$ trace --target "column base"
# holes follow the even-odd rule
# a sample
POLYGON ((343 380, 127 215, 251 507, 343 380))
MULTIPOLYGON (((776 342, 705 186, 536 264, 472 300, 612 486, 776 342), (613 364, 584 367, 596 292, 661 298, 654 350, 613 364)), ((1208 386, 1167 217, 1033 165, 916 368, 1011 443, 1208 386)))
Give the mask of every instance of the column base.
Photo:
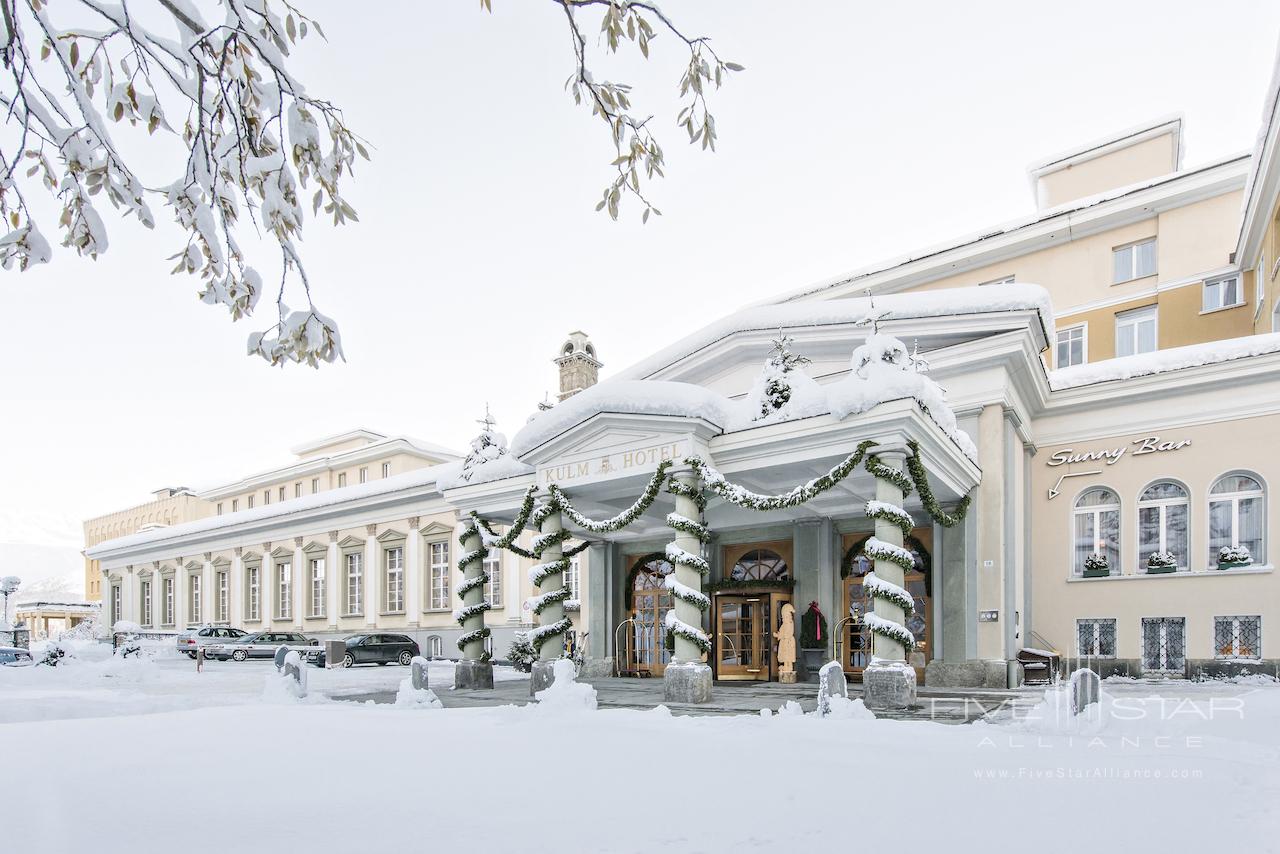
POLYGON ((555 659, 535 661, 532 665, 530 683, 530 696, 534 697, 537 693, 546 689, 554 683, 554 669, 555 659))
POLYGON ((917 694, 916 675, 914 669, 904 662, 894 661, 874 660, 863 672, 863 692, 862 697, 865 707, 871 710, 904 710, 916 704, 917 694))
POLYGON ((578 674, 579 679, 593 679, 609 677, 613 675, 615 663, 612 658, 587 658, 582 661, 578 674))
POLYGON ((709 665, 699 662, 673 663, 667 665, 664 672, 664 698, 666 702, 699 704, 710 702, 712 693, 712 672, 709 665))
POLYGON ((493 689, 493 666, 489 662, 485 662, 463 659, 457 663, 454 675, 454 689, 493 689))

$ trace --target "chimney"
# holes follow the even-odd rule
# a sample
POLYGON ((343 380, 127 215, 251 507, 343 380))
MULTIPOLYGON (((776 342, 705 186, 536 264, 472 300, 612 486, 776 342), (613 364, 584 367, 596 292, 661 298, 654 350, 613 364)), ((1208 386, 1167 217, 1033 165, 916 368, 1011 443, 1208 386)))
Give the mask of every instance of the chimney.
POLYGON ((585 333, 580 331, 573 331, 561 346, 557 357, 553 360, 560 370, 560 388, 558 399, 562 401, 583 390, 596 384, 598 380, 598 371, 602 364, 597 358, 595 348, 585 333))

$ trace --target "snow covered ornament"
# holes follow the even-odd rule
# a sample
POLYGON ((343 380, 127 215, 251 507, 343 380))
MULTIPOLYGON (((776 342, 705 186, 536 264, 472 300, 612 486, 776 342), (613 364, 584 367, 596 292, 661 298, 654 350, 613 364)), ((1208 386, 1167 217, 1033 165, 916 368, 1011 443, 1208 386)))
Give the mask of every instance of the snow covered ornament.
POLYGON ((793 338, 784 335, 780 328, 778 338, 773 340, 773 348, 746 399, 746 405, 752 422, 770 423, 819 414, 826 411, 825 397, 817 383, 802 370, 802 366, 809 363, 809 359, 792 352, 793 338))
POLYGON ((482 431, 471 441, 471 448, 463 462, 459 479, 469 482, 474 475, 476 469, 507 454, 508 448, 506 436, 493 430, 495 423, 486 405, 485 417, 477 422, 483 426, 482 431))

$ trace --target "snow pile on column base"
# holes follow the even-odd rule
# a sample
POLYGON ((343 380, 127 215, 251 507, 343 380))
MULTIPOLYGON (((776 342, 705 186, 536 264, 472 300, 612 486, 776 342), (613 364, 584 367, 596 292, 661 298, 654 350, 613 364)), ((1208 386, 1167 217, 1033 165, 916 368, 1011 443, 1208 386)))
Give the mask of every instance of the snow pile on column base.
POLYGON ((827 713, 824 717, 833 719, 856 720, 876 720, 875 714, 866 708, 862 699, 851 699, 841 696, 835 695, 828 698, 829 707, 827 713))
POLYGON ((596 690, 590 685, 576 682, 576 668, 572 660, 565 658, 555 659, 553 666, 553 681, 550 686, 536 694, 537 709, 570 712, 590 711, 596 710, 598 706, 596 690))
POLYGON ((395 705, 402 708, 421 709, 443 709, 442 704, 435 693, 429 688, 417 689, 413 687, 411 678, 407 677, 401 681, 396 696, 395 705))

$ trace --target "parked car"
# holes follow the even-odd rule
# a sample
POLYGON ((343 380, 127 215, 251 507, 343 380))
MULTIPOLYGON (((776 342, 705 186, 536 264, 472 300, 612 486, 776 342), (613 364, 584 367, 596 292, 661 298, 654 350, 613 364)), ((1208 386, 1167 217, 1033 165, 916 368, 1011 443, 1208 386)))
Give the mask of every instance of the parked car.
MULTIPOLYGON (((351 667, 356 664, 369 663, 384 665, 394 662, 407 667, 414 657, 420 654, 419 646, 412 638, 401 634, 375 633, 354 635, 344 639, 345 649, 342 662, 342 667, 351 667)), ((307 660, 317 666, 324 667, 326 663, 325 650, 321 648, 307 651, 307 660)))
POLYGON ((0 666, 13 667, 30 666, 34 664, 33 658, 29 650, 16 647, 0 646, 0 666))
POLYGON ((318 640, 307 638, 303 633, 273 630, 249 634, 223 643, 211 644, 205 650, 206 657, 214 657, 220 661, 233 660, 240 662, 250 658, 272 658, 277 648, 282 645, 304 653, 312 649, 318 644, 318 640))
POLYGON ((248 634, 244 630, 226 627, 218 627, 206 626, 201 628, 188 630, 178 635, 176 639, 176 647, 178 652, 187 654, 192 659, 196 658, 197 650, 201 647, 205 647, 207 656, 209 646, 219 644, 242 637, 248 634))

